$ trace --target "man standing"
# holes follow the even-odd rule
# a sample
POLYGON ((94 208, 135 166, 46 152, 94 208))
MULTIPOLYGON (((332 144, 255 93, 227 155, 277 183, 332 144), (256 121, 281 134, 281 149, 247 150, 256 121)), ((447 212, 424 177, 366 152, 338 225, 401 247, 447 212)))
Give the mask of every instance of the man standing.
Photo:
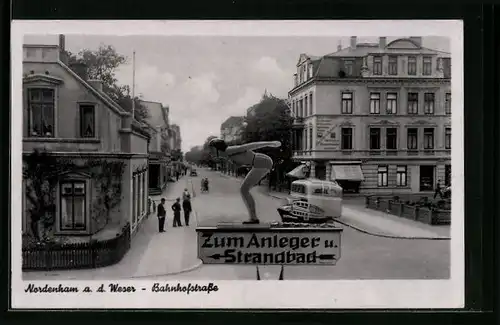
POLYGON ((436 199, 436 196, 439 195, 441 199, 443 198, 441 188, 440 180, 438 180, 435 191, 434 195, 434 199, 436 199))
POLYGON ((180 218, 181 208, 180 202, 180 198, 177 198, 175 203, 172 205, 172 209, 174 213, 173 227, 177 227, 177 226, 181 227, 182 226, 180 218))
POLYGON ((185 225, 188 226, 189 226, 190 213, 191 213, 192 209, 190 198, 190 196, 189 195, 184 197, 182 206, 184 211, 185 225))
POLYGON ((159 231, 160 233, 165 232, 164 229, 165 220, 166 216, 166 211, 164 206, 165 202, 165 200, 166 199, 162 198, 160 203, 157 208, 157 213, 159 225, 159 231))

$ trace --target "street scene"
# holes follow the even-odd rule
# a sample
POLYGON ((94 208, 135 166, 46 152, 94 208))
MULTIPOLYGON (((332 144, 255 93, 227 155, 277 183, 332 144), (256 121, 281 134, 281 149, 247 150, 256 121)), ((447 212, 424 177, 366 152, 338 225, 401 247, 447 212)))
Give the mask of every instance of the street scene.
POLYGON ((249 38, 242 42, 230 37, 124 37, 72 35, 26 36, 23 52, 23 180, 22 251, 24 280, 111 280, 115 279, 174 280, 311 280, 450 279, 451 201, 451 57, 448 37, 332 37, 323 39, 249 38), (268 259, 286 251, 316 258, 313 251, 283 248, 297 232, 296 244, 313 247, 314 230, 322 227, 318 242, 331 234, 330 252, 318 256, 333 263, 294 261, 272 263, 249 257, 229 258, 239 240, 245 257, 244 238, 257 238, 258 232, 275 235, 270 252, 253 243, 268 259), (214 242, 225 249, 208 254, 204 247, 215 231, 230 242, 214 242), (268 50, 264 55, 255 48, 268 50), (198 53, 208 53, 201 60, 198 53), (211 263, 209 257, 222 263, 211 263))

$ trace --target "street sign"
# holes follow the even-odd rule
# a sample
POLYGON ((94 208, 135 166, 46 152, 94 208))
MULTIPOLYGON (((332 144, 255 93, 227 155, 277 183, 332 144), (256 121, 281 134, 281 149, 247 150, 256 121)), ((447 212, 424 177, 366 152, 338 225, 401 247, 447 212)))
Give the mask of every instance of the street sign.
POLYGON ((196 230, 198 234, 198 257, 205 264, 233 264, 270 265, 335 265, 341 255, 341 228, 333 227, 286 227, 266 225, 254 225, 230 224, 213 227, 198 227, 196 230))

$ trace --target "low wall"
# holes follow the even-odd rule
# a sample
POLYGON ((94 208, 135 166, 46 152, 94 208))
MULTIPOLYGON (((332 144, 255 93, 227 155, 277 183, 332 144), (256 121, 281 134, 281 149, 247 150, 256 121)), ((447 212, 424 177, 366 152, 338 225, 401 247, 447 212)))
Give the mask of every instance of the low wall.
POLYGON ((68 269, 82 269, 103 267, 118 263, 128 251, 130 247, 130 225, 126 224, 118 236, 107 240, 81 243, 61 244, 48 244, 22 248, 23 265, 22 266, 23 270, 43 270, 68 269))
POLYGON ((396 201, 389 199, 376 196, 366 196, 366 207, 375 210, 392 214, 393 215, 412 220, 421 222, 432 225, 436 225, 451 224, 451 211, 449 210, 434 209, 415 205, 410 205, 400 201, 396 201))

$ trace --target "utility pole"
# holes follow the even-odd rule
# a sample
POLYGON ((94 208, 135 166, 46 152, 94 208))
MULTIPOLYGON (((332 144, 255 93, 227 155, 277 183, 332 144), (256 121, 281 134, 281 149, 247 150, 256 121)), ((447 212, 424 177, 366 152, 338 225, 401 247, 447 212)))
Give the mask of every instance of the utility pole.
POLYGON ((132 89, 132 122, 135 118, 135 49, 133 52, 133 72, 132 89))

